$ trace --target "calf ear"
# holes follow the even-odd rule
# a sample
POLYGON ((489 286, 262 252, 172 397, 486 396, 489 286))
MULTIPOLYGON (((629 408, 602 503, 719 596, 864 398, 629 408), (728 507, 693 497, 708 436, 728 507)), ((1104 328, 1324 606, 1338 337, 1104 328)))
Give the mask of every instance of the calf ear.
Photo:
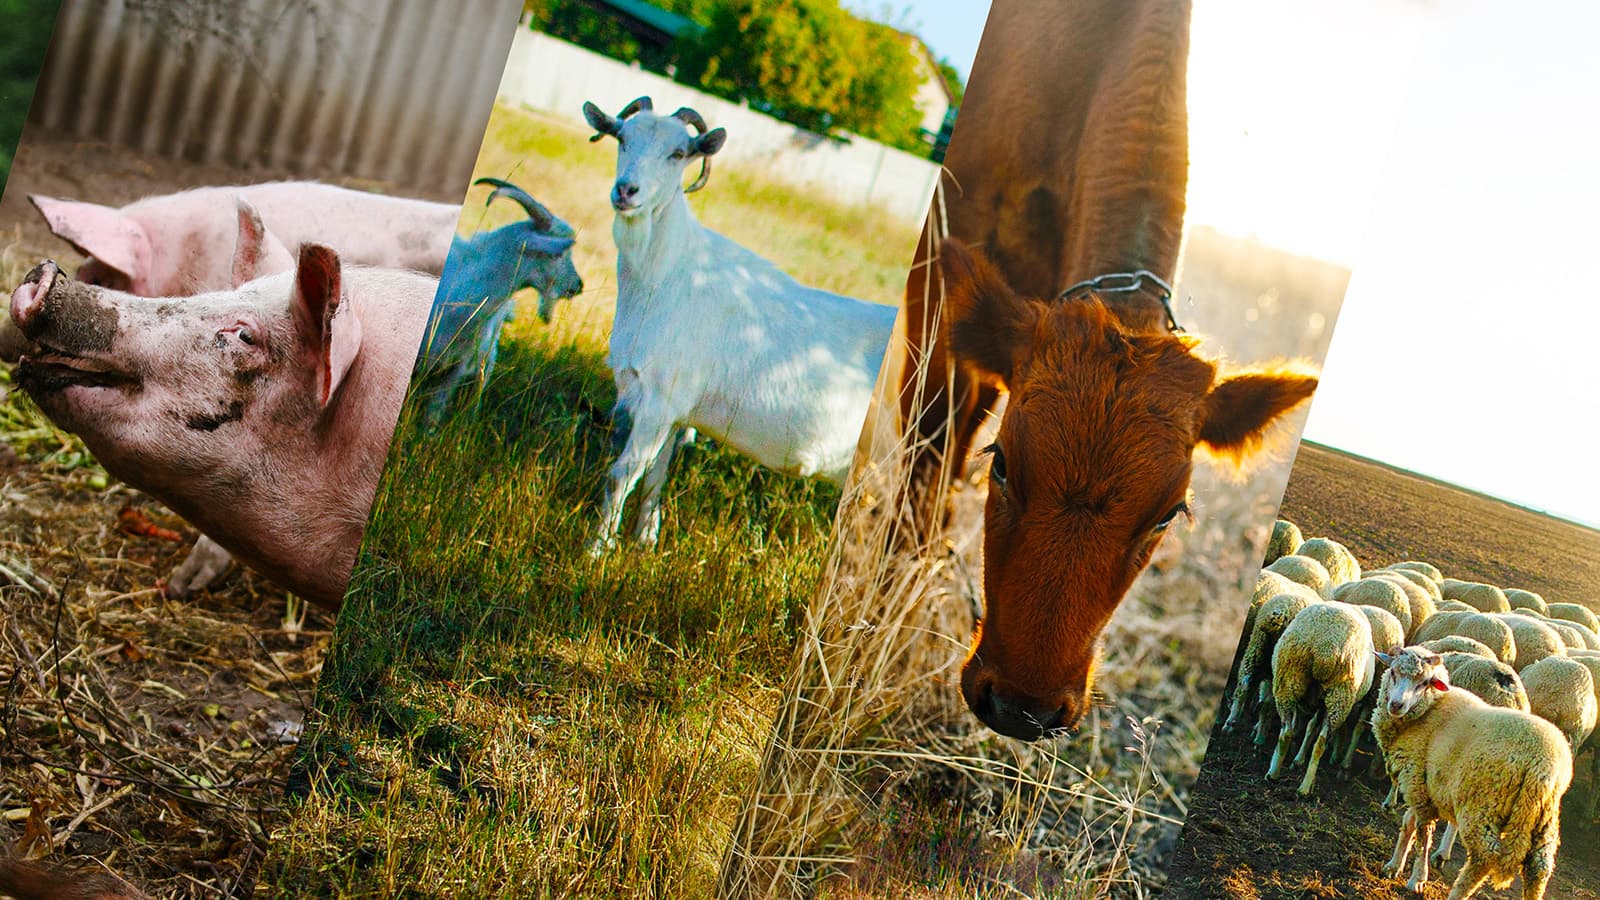
POLYGON ((150 238, 140 224, 116 209, 92 203, 59 200, 42 195, 29 195, 29 199, 45 219, 52 232, 86 256, 91 256, 118 271, 136 284, 143 284, 149 277, 152 254, 150 238))
POLYGON ((284 245, 266 229, 256 209, 242 197, 236 197, 238 232, 232 267, 232 285, 235 287, 264 276, 290 270, 295 267, 295 260, 284 245))
POLYGON ((1009 385, 1018 366, 1026 358, 1031 333, 1040 314, 1041 304, 1015 294, 995 267, 957 239, 947 238, 939 243, 938 254, 940 270, 943 277, 943 314, 948 322, 952 348, 957 357, 1009 385))
POLYGON ((291 296, 291 309, 306 357, 310 359, 314 368, 317 398, 320 405, 327 407, 359 352, 361 339, 361 324, 353 305, 343 296, 339 257, 331 248, 316 244, 303 244, 300 249, 291 296))
POLYGON ((1205 399, 1199 440, 1213 455, 1237 464, 1261 449, 1272 427, 1283 415, 1311 397, 1319 382, 1315 374, 1290 367, 1281 367, 1273 370, 1246 371, 1227 375, 1212 387, 1205 399))

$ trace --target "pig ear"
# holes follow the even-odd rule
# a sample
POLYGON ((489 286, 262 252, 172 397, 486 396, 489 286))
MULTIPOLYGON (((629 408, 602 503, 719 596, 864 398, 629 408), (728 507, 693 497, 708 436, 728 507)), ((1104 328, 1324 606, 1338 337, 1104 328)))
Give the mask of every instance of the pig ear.
POLYGON ((361 324, 352 304, 342 295, 342 283, 339 257, 331 248, 316 244, 303 244, 300 249, 291 298, 291 310, 306 353, 315 362, 317 401, 326 408, 360 350, 361 324))
POLYGON ((244 197, 236 197, 238 221, 238 233, 232 268, 232 285, 235 287, 264 276, 294 269, 295 261, 281 241, 267 231, 257 210, 244 197))
POLYGON ((42 195, 29 195, 29 199, 42 215, 53 232, 86 256, 91 256, 112 267, 136 283, 147 279, 150 269, 152 253, 149 237, 140 224, 115 208, 89 203, 59 200, 42 195))

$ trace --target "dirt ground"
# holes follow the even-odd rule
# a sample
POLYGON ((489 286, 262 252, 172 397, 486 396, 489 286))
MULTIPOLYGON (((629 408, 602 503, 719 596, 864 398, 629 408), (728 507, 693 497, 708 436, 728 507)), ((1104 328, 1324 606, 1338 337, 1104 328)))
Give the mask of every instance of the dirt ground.
MULTIPOLYGON (((1410 898, 1402 880, 1384 878, 1381 869, 1393 850, 1398 817, 1380 807, 1387 785, 1362 777, 1350 782, 1320 777, 1315 800, 1301 801, 1295 794, 1298 777, 1271 784, 1264 777, 1269 754, 1252 746, 1247 730, 1228 735, 1214 729, 1199 780, 1190 796, 1190 815, 1173 858, 1168 882, 1174 896, 1258 900, 1273 898, 1410 898)), ((1407 557, 1434 562, 1449 576, 1538 591, 1551 600, 1575 600, 1596 608, 1595 585, 1600 582, 1600 532, 1313 444, 1301 444, 1280 515, 1299 524, 1307 536, 1329 536, 1347 545, 1364 564, 1381 565, 1407 557)), ((1547 897, 1565 900, 1592 900, 1600 896, 1600 827, 1582 821, 1578 801, 1589 788, 1585 757, 1564 805, 1562 844, 1547 897)), ((1424 896, 1437 900, 1448 894, 1448 883, 1436 874, 1424 896)), ((1491 898, 1520 897, 1520 882, 1507 890, 1476 895, 1491 898)), ((1453 880, 1463 855, 1459 849, 1441 877, 1453 880)))
MULTIPOLYGON (((215 591, 182 603, 162 599, 155 586, 186 554, 197 533, 150 498, 107 477, 74 440, 50 426, 0 369, 0 684, 0 847, 59 864, 109 868, 159 897, 215 897, 247 892, 267 846, 293 751, 326 650, 332 619, 292 603, 283 591, 237 567, 215 591), (119 530, 119 510, 135 506, 157 525, 180 532, 181 542, 119 530)), ((200 185, 254 182, 309 174, 198 167, 95 142, 80 142, 30 126, 18 154, 0 209, 0 271, 6 294, 29 268, 47 256, 72 271, 82 259, 48 230, 25 197, 32 192, 112 204, 200 185)), ((322 179, 355 187, 386 187, 344 179, 322 179)))

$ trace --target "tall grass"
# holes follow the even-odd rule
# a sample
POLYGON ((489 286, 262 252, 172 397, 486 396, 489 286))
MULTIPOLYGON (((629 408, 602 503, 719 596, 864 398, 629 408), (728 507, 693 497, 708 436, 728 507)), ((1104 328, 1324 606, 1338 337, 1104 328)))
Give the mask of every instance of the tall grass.
MULTIPOLYGON (((1196 469, 1197 521, 1189 533, 1170 535, 1150 568, 1137 581, 1108 628, 1097 685, 1101 697, 1075 738, 1026 745, 989 734, 967 713, 956 689, 976 611, 981 605, 982 470, 959 482, 951 526, 912 552, 891 552, 890 534, 907 511, 891 507, 905 482, 914 448, 904 439, 878 451, 845 493, 823 584, 806 618, 757 785, 743 809, 719 884, 725 896, 811 895, 952 897, 1145 895, 1160 889, 1164 859, 1185 813, 1184 795, 1197 772, 1240 623, 1237 601, 1252 579, 1290 461, 1281 456, 1243 482, 1203 464, 1196 469)), ((1204 231, 1192 237, 1185 260, 1178 312, 1188 327, 1208 333, 1207 352, 1248 359, 1298 354, 1320 359, 1343 291, 1345 272, 1204 231)))
MULTIPOLYGON (((752 783, 803 612, 815 592, 839 491, 825 484, 781 476, 704 442, 679 452, 665 498, 661 547, 652 553, 624 547, 597 562, 584 553, 599 519, 595 501, 612 454, 607 414, 615 397, 602 349, 614 295, 614 250, 605 226, 614 147, 588 144, 585 132, 502 106, 495 111, 477 171, 517 180, 580 231, 577 262, 589 290, 545 328, 528 310, 511 328, 476 413, 459 412, 433 431, 423 428, 408 400, 306 732, 297 801, 267 863, 263 881, 276 894, 378 892, 495 895, 702 896, 710 893, 741 797, 752 783)), ((834 209, 771 186, 760 175, 719 168, 697 202, 702 217, 770 256, 804 281, 870 297, 902 278, 915 231, 876 213, 834 209)), ((514 216, 513 209, 478 212, 471 203, 462 220, 469 229, 514 216)))

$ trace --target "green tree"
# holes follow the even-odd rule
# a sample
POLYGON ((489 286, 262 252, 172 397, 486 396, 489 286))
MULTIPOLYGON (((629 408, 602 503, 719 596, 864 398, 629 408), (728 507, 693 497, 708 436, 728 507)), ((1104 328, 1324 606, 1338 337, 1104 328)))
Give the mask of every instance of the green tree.
POLYGON ((52 31, 59 0, 0 0, 0 188, 4 185, 31 101, 52 31))

